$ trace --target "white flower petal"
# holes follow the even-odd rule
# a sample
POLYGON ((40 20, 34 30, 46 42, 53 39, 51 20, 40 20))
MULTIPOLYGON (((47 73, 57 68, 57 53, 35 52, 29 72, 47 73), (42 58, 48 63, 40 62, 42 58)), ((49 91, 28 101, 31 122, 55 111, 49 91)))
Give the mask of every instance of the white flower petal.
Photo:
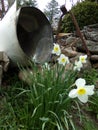
POLYGON ((62 51, 57 51, 59 52, 55 53, 58 57, 59 56, 61 52, 62 51))
POLYGON ((61 54, 60 57, 65 57, 65 55, 63 54, 61 54))
POLYGON ((60 55, 61 51, 59 44, 55 44, 54 42, 54 48, 53 46, 52 54, 60 55))
POLYGON ((84 55, 79 57, 79 61, 83 62, 81 63, 86 63, 87 55, 84 55))
POLYGON ((93 85, 85 85, 85 88, 88 88, 94 90, 95 86, 93 85))
POLYGON ((73 70, 77 70, 77 68, 78 67, 74 66, 73 70))
POLYGON ((80 78, 78 79, 77 79, 75 83, 77 87, 84 87, 84 86, 86 83, 85 79, 81 78, 80 78))
POLYGON ((84 55, 85 59, 87 58, 87 55, 84 55))
POLYGON ((82 61, 75 61, 75 65, 73 69, 76 70, 80 71, 83 66, 81 62, 82 61))
POLYGON ((77 96, 77 89, 72 89, 69 93, 69 97, 72 98, 78 97, 77 96))
POLYGON ((88 99, 88 98, 87 94, 83 95, 80 95, 82 96, 78 95, 78 98, 81 102, 86 103, 87 103, 88 99))
POLYGON ((80 71, 80 68, 76 67, 75 65, 73 69, 73 70, 77 71, 75 70, 80 71))
POLYGON ((93 95, 94 93, 94 91, 87 91, 88 96, 89 95, 93 95))
POLYGON ((92 85, 88 86, 90 85, 86 86, 88 85, 85 86, 87 94, 88 95, 93 95, 94 93, 94 85, 92 85))
POLYGON ((62 53, 58 59, 57 59, 59 64, 60 64, 64 65, 69 63, 69 61, 68 57, 63 54, 62 53))

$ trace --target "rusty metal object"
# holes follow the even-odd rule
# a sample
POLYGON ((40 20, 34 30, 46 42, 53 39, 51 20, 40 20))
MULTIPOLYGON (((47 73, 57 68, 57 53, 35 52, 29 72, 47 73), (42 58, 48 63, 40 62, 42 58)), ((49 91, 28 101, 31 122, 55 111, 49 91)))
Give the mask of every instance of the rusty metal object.
POLYGON ((90 57, 90 53, 88 49, 85 41, 80 31, 80 29, 77 21, 73 13, 72 12, 71 10, 70 12, 69 12, 73 21, 77 31, 78 35, 81 39, 84 46, 86 50, 87 55, 90 57))
POLYGON ((62 21, 62 17, 67 13, 67 11, 65 7, 65 5, 62 5, 60 8, 62 12, 62 16, 61 14, 58 24, 57 32, 56 34, 55 43, 58 39, 58 36, 59 34, 62 21))

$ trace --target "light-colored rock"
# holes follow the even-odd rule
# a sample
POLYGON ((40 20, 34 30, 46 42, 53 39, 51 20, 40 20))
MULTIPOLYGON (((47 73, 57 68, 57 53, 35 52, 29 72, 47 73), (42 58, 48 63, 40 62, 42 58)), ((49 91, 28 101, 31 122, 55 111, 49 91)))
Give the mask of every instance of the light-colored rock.
POLYGON ((98 42, 98 22, 97 24, 89 25, 84 27, 83 32, 87 40, 88 39, 89 40, 98 42))
POLYGON ((91 61, 97 61, 98 63, 98 55, 91 55, 91 58, 90 56, 91 61))
MULTIPOLYGON (((91 41, 89 40, 85 40, 86 42, 87 47, 89 51, 93 54, 98 54, 98 42, 91 41)), ((76 44, 76 46, 77 50, 81 52, 86 51, 85 46, 84 48, 83 44, 81 40, 78 40, 76 44)))
POLYGON ((98 63, 93 63, 92 66, 94 69, 98 69, 98 63))
POLYGON ((70 58, 75 57, 77 54, 77 52, 71 49, 73 48, 70 47, 66 48, 62 47, 61 49, 62 53, 69 57, 70 58))
POLYGON ((0 64, 2 65, 3 71, 7 71, 9 64, 10 60, 9 59, 5 52, 0 52, 0 64))
POLYGON ((33 71, 31 70, 24 70, 20 71, 18 75, 19 79, 23 81, 28 84, 31 84, 32 82, 33 71))
POLYGON ((72 45, 72 41, 73 43, 76 39, 76 37, 73 37, 71 36, 66 39, 66 44, 70 45, 71 43, 72 45))
POLYGON ((3 52, 0 52, 0 87, 2 83, 3 70, 4 71, 6 72, 8 68, 9 63, 9 59, 7 55, 3 52))

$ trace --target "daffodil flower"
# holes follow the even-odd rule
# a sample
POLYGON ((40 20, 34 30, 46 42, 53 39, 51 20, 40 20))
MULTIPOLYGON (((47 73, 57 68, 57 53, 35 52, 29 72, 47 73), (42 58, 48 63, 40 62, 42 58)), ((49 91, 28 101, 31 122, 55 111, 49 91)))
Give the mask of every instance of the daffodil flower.
POLYGON ((61 50, 59 44, 55 44, 54 42, 54 48, 53 46, 52 54, 60 55, 61 54, 61 50))
POLYGON ((80 62, 82 61, 75 61, 75 64, 73 69, 76 70, 80 71, 83 66, 84 65, 80 62))
POLYGON ((86 62, 87 58, 87 55, 83 55, 85 56, 80 56, 79 59, 80 62, 81 60, 81 63, 86 63, 87 61, 86 62))
POLYGON ((76 98, 77 96, 79 100, 84 103, 87 103, 88 99, 88 95, 89 96, 94 94, 94 85, 86 85, 86 83, 85 79, 80 78, 76 80, 75 85, 78 87, 76 89, 72 89, 69 93, 69 97, 72 98, 76 98))
POLYGON ((61 65, 66 66, 64 65, 69 63, 69 61, 68 57, 63 54, 62 53, 58 59, 57 59, 59 64, 63 64, 61 65))

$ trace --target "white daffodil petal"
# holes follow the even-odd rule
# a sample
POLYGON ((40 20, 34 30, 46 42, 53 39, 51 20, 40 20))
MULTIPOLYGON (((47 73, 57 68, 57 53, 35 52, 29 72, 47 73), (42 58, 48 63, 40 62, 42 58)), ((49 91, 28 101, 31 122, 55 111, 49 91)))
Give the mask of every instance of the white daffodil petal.
POLYGON ((55 44, 54 42, 54 48, 53 46, 52 54, 60 55, 61 51, 59 44, 55 44))
POLYGON ((67 59, 67 64, 70 63, 69 60, 68 56, 67 59))
POLYGON ((82 96, 78 95, 78 98, 81 102, 86 103, 87 103, 88 99, 88 97, 85 93, 85 95, 80 95, 82 96))
POLYGON ((69 93, 69 95, 67 95, 71 98, 73 98, 77 97, 77 89, 72 89, 69 93))
POLYGON ((57 51, 59 52, 55 53, 58 57, 59 56, 61 52, 62 51, 57 51))
POLYGON ((80 68, 76 67, 75 65, 73 69, 73 70, 77 71, 75 70, 80 71, 80 68))
POLYGON ((85 59, 87 59, 87 55, 84 55, 85 59))
POLYGON ((75 65, 73 69, 76 70, 80 71, 83 66, 81 62, 79 61, 75 61, 75 65))
POLYGON ((84 87, 84 86, 86 83, 85 79, 80 78, 78 79, 77 79, 75 83, 77 87, 84 87))
POLYGON ((87 55, 83 55, 85 56, 80 56, 79 59, 79 61, 83 62, 81 63, 86 63, 87 55))
POLYGON ((89 95, 93 95, 94 93, 94 91, 89 91, 91 90, 87 91, 88 96, 89 95))
POLYGON ((94 93, 94 92, 93 88, 88 88, 90 87, 87 88, 86 86, 86 91, 87 95, 93 95, 94 93))
POLYGON ((57 59, 59 64, 60 64, 64 65, 69 63, 69 61, 68 57, 63 54, 62 53, 58 59, 57 59))
POLYGON ((83 66, 81 62, 82 61, 75 61, 75 66, 81 66, 82 67, 83 66))
POLYGON ((77 70, 77 68, 78 67, 74 66, 73 70, 77 70))
POLYGON ((93 85, 85 85, 85 88, 88 88, 94 90, 95 86, 93 85))

